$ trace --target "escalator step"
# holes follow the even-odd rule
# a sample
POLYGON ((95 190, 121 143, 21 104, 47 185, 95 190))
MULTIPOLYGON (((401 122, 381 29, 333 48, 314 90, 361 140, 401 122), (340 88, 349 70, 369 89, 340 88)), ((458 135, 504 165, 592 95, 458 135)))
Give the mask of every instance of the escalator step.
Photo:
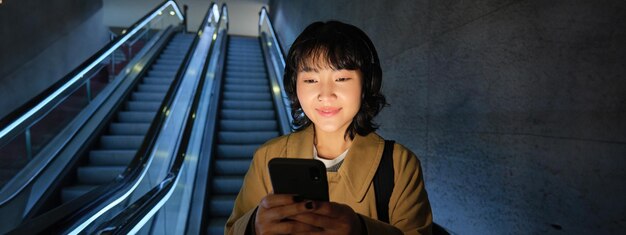
POLYGON ((158 64, 162 64, 171 65, 180 66, 180 65, 182 62, 182 60, 167 58, 159 57, 159 59, 157 61, 158 64))
POLYGON ((233 206, 234 206, 234 201, 236 196, 232 196, 228 195, 229 196, 221 195, 216 195, 211 197, 210 206, 209 204, 210 209, 209 213, 211 214, 211 217, 227 217, 231 214, 233 206))
POLYGON ((242 79, 232 78, 228 78, 226 79, 225 80, 225 85, 231 85, 229 84, 238 85, 269 85, 269 82, 265 79, 242 79))
POLYGON ((230 69, 226 71, 226 76, 229 77, 248 77, 259 78, 263 78, 267 79, 267 75, 264 70, 263 72, 255 71, 235 70, 230 70, 230 69))
POLYGON ((153 119, 155 116, 155 112, 151 112, 131 111, 123 111, 118 113, 117 117, 119 122, 132 123, 150 123, 153 119))
POLYGON ((225 235, 224 230, 228 217, 211 217, 210 219, 208 228, 207 233, 209 235, 225 235))
POLYGON ((109 127, 110 134, 113 135, 145 135, 147 132, 149 128, 150 124, 146 123, 136 124, 138 123, 111 123, 109 127))
POLYGON ((69 202, 69 201, 78 197, 92 190, 98 186, 92 185, 75 185, 77 186, 64 187, 61 191, 61 196, 63 203, 69 202))
POLYGON ((228 132, 222 131, 218 133, 218 140, 219 144, 258 144, 260 145, 268 140, 278 136, 278 132, 271 131, 269 132, 228 132))
POLYGON ((144 137, 143 135, 135 136, 114 136, 106 135, 101 137, 100 141, 101 149, 112 150, 135 150, 139 148, 143 141, 144 137))
POLYGON ((142 92, 159 92, 166 93, 169 88, 169 86, 167 85, 161 85, 143 84, 139 84, 138 87, 137 91, 142 92))
POLYGON ((269 93, 270 91, 269 86, 246 85, 230 85, 226 84, 225 86, 224 84, 224 91, 227 92, 241 92, 260 93, 269 93))
POLYGON ((186 49, 182 46, 175 46, 171 48, 167 48, 163 51, 163 55, 164 54, 180 55, 184 56, 186 52, 186 49))
POLYGON ((161 58, 166 58, 173 59, 181 61, 185 60, 184 59, 185 55, 184 53, 174 52, 164 52, 161 54, 161 58))
POLYGON ((259 59, 241 58, 240 57, 232 58, 229 57, 227 60, 227 63, 238 63, 255 64, 264 64, 264 62, 263 61, 259 59))
POLYGON ((131 96, 131 100, 136 101, 144 101, 159 102, 163 101, 164 98, 166 94, 164 93, 144 92, 133 92, 131 96))
POLYGON ((174 78, 157 78, 145 77, 142 82, 145 84, 154 85, 168 85, 172 83, 173 79, 174 78))
POLYGON ((124 166, 83 166, 79 167, 77 173, 78 181, 83 184, 92 185, 103 184, 107 183, 111 181, 127 168, 124 166))
POLYGON ((126 103, 126 109, 129 111, 148 111, 155 112, 160 108, 161 102, 138 101, 129 101, 127 102, 126 103))
POLYGON ((232 66, 228 65, 231 67, 227 67, 228 70, 226 71, 233 72, 241 72, 254 73, 261 74, 265 75, 265 68, 261 66, 253 65, 247 66, 243 66, 235 65, 237 66, 232 66))
POLYGON ((271 94, 269 93, 255 93, 235 92, 224 92, 223 94, 223 98, 227 100, 244 100, 267 101, 271 101, 271 94))
POLYGON ((135 155, 137 151, 133 150, 93 150, 89 152, 89 159, 90 165, 101 166, 115 166, 128 165, 135 155))
POLYGON ((273 106, 272 102, 268 101, 239 101, 227 100, 229 101, 224 101, 222 104, 222 108, 225 109, 233 109, 252 110, 273 110, 273 106))
POLYGON ((265 73, 265 68, 263 64, 249 63, 241 63, 233 62, 231 63, 227 63, 226 66, 227 70, 231 70, 234 71, 242 69, 245 69, 251 71, 260 72, 265 73))
POLYGON ((225 77, 226 80, 233 79, 242 79, 257 80, 268 81, 268 78, 264 76, 252 75, 234 74, 226 74, 225 77))
POLYGON ((169 72, 178 70, 178 66, 169 65, 159 64, 154 64, 149 68, 155 71, 169 71, 169 72))
POLYGON ((148 76, 151 77, 168 78, 173 79, 177 71, 159 71, 152 70, 148 71, 148 76))
POLYGON ((275 114, 273 110, 222 110, 220 114, 222 119, 243 120, 275 120, 275 114))
POLYGON ((250 57, 255 57, 257 58, 262 56, 261 52, 249 51, 232 51, 228 53, 229 57, 229 58, 234 59, 250 57))
POLYGON ((217 146, 217 156, 220 158, 227 158, 225 159, 234 158, 243 158, 252 159, 253 155, 256 150, 260 145, 259 144, 245 145, 225 145, 221 144, 217 146))
POLYGON ((275 120, 220 120, 220 130, 225 131, 274 131, 278 130, 277 123, 275 120))
POLYGON ((243 176, 214 176, 212 180, 212 194, 217 194, 224 195, 222 194, 231 195, 237 195, 240 189, 243 184, 243 176))
POLYGON ((237 175, 241 176, 245 175, 250 165, 251 161, 248 159, 241 160, 239 159, 217 159, 216 162, 215 167, 215 171, 216 175, 237 175))

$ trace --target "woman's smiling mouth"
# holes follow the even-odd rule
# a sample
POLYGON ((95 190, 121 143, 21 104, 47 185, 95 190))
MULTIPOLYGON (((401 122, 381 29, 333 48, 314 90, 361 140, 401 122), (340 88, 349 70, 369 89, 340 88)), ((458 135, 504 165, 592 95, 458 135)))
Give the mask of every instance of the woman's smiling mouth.
POLYGON ((318 113, 319 114, 324 117, 329 117, 333 116, 339 112, 340 110, 341 112, 341 108, 327 107, 321 107, 323 108, 319 108, 315 109, 318 113))

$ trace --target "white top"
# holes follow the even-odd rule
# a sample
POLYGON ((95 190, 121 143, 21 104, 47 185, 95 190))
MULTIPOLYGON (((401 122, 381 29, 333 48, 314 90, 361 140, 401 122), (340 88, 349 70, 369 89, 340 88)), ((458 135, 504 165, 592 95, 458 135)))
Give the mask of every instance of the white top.
POLYGON ((326 167, 326 168, 330 168, 342 162, 345 158, 346 157, 349 150, 349 148, 344 151, 344 152, 334 159, 330 160, 328 159, 320 158, 317 153, 317 151, 315 145, 313 147, 314 159, 322 161, 326 167))

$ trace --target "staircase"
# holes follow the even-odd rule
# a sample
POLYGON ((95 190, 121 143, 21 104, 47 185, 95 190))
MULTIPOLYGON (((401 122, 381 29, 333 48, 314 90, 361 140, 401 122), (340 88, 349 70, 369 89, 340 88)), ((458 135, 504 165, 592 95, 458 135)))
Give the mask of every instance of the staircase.
POLYGON ((279 136, 278 124, 272 99, 270 85, 263 60, 259 39, 249 37, 229 36, 227 56, 220 103, 216 149, 214 153, 212 175, 210 179, 210 191, 208 195, 209 213, 207 234, 224 234, 224 226, 233 208, 235 199, 242 185, 244 176, 248 169, 254 152, 259 146, 272 138, 279 136))
POLYGON ((86 163, 78 167, 75 181, 72 185, 65 187, 61 190, 61 202, 65 203, 86 193, 99 185, 110 182, 125 169, 136 153, 143 141, 145 135, 163 100, 188 49, 193 41, 194 35, 177 33, 169 42, 156 61, 149 69, 147 76, 143 77, 129 98, 117 112, 114 119, 109 125, 107 130, 99 139, 99 143, 89 151, 86 163))

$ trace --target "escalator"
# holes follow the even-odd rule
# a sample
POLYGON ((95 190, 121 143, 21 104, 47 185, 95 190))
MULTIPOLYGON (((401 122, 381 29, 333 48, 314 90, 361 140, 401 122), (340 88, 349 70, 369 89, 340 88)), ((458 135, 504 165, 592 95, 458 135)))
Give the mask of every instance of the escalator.
POLYGON ((279 128, 268 76, 262 54, 259 38, 253 37, 230 36, 227 45, 225 71, 222 82, 223 86, 221 89, 216 140, 216 147, 212 159, 212 174, 209 179, 209 189, 207 195, 208 212, 207 219, 208 223, 207 234, 224 234, 224 226, 232 210, 236 196, 243 182, 243 177, 247 171, 255 149, 270 139, 279 136, 279 128))
POLYGON ((113 119, 94 143, 89 151, 80 159, 75 171, 70 171, 62 182, 63 187, 60 191, 60 195, 53 194, 45 207, 51 207, 68 202, 103 184, 109 183, 123 171, 134 157, 142 143, 150 125, 156 114, 192 42, 194 35, 190 34, 176 33, 171 39, 155 61, 150 67, 145 76, 141 78, 131 93, 116 112, 113 119))

